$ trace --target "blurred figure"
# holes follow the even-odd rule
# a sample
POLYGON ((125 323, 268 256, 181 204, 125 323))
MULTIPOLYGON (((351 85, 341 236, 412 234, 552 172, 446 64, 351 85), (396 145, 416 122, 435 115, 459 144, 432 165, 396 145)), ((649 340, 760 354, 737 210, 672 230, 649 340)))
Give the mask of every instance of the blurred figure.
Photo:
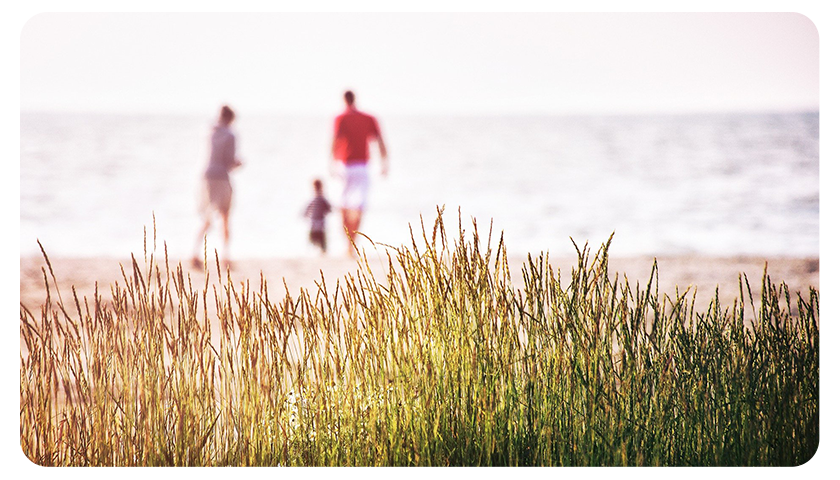
POLYGON ((229 217, 232 199, 232 188, 229 176, 230 171, 242 165, 241 161, 236 156, 236 140, 230 126, 234 120, 235 115, 231 108, 226 105, 221 108, 218 123, 213 129, 211 137, 211 150, 209 162, 204 174, 204 184, 201 197, 201 211, 204 221, 196 241, 192 263, 195 268, 202 268, 203 263, 199 256, 206 235, 211 226, 214 214, 217 213, 221 216, 224 242, 222 255, 223 265, 229 265, 229 244, 230 240, 229 217))
POLYGON ((335 173, 338 162, 340 170, 344 183, 341 205, 343 224, 348 236, 348 255, 353 256, 355 251, 353 246, 366 204, 369 184, 367 165, 369 158, 368 142, 374 138, 379 146, 382 176, 386 176, 388 171, 388 162, 386 148, 376 119, 372 116, 357 110, 355 106, 355 94, 351 91, 346 91, 344 95, 346 110, 335 119, 332 149, 333 161, 332 168, 335 173))
POLYGON ((325 220, 326 215, 331 212, 331 206, 323 194, 323 186, 320 179, 316 179, 313 183, 315 198, 307 205, 304 215, 311 219, 311 224, 309 238, 311 243, 320 248, 322 255, 326 254, 326 247, 325 220))

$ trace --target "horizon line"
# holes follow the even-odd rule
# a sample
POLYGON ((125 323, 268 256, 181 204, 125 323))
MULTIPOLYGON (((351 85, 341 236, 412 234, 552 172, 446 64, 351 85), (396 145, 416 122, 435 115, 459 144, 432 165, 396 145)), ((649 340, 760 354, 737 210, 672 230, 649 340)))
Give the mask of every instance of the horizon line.
MULTIPOLYGON (((819 114, 820 110, 819 106, 805 107, 775 107, 684 109, 622 109, 610 111, 597 109, 593 110, 570 109, 566 110, 449 110, 429 110, 423 111, 378 109, 369 111, 378 116, 413 117, 570 117, 593 116, 598 117, 621 116, 689 116, 731 114, 738 115, 761 114, 819 114)), ((202 112, 198 109, 113 109, 50 107, 20 107, 20 115, 43 114, 125 116, 214 116, 217 112, 217 106, 202 112)), ((240 107, 236 109, 240 117, 244 111, 251 117, 332 117, 341 112, 340 107, 330 111, 317 111, 266 109, 251 109, 240 107)))

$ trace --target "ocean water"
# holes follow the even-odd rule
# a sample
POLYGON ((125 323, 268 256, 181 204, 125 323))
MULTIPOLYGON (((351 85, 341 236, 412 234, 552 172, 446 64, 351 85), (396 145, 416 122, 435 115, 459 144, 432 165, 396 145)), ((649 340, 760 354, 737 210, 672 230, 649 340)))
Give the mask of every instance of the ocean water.
MULTIPOLYGON (((614 233, 611 255, 660 255, 683 254, 795 256, 819 254, 819 117, 817 112, 802 113, 617 116, 378 117, 390 152, 391 172, 385 179, 378 175, 378 160, 373 156, 371 196, 361 230, 375 241, 395 246, 409 241, 409 223, 416 233, 421 217, 430 225, 438 206, 445 206, 445 222, 452 235, 460 218, 468 226, 475 220, 484 238, 492 222, 495 242, 502 231, 509 253, 573 254, 573 242, 598 246, 614 233)), ((208 155, 208 139, 213 119, 197 116, 21 113, 20 255, 38 254, 38 239, 51 256, 142 255, 145 237, 151 250, 154 230, 158 252, 165 246, 173 259, 190 256, 199 226, 198 189, 208 155)), ((250 116, 241 113, 234 126, 244 167, 233 173, 232 258, 316 256, 307 241, 308 223, 301 215, 312 194, 311 180, 323 178, 328 199, 338 203, 341 183, 328 174, 331 117, 250 116)), ((338 212, 328 217, 329 255, 340 255, 345 251, 338 212)), ((210 250, 221 246, 218 227, 206 239, 210 250)))

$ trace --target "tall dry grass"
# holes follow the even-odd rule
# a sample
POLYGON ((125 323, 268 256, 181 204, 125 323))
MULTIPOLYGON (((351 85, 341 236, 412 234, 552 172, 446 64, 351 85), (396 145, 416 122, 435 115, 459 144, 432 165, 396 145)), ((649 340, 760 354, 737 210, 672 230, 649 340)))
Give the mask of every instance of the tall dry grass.
POLYGON ((20 428, 22 451, 39 465, 796 465, 807 461, 817 449, 819 418, 819 295, 815 289, 793 298, 785 283, 775 284, 765 273, 756 297, 744 276, 740 298, 715 300, 698 308, 690 292, 660 292, 655 262, 647 285, 635 285, 608 272, 608 242, 594 253, 584 245, 568 280, 560 277, 545 254, 530 258, 521 267, 525 288, 514 289, 503 240, 484 247, 476 225, 449 238, 440 213, 433 226, 399 248, 376 244, 387 266, 385 275, 376 275, 364 254, 356 271, 333 285, 321 279, 317 288, 270 298, 265 280, 235 285, 219 265, 194 281, 182 267, 145 251, 142 263, 133 259, 120 282, 110 285, 110 302, 98 291, 90 298, 79 298, 75 289, 63 300, 46 254, 43 272, 46 297, 39 313, 21 307, 20 428))

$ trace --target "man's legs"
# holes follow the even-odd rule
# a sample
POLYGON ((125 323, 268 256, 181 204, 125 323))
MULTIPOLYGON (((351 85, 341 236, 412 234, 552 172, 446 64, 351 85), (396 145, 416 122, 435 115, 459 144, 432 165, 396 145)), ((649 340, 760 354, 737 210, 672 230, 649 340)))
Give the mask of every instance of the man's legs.
POLYGON ((348 236, 348 253, 351 257, 355 255, 355 250, 353 245, 360 225, 362 214, 362 209, 352 209, 344 208, 342 211, 343 221, 344 227, 348 236))
POLYGON ((348 238, 348 255, 352 258, 356 256, 356 250, 353 246, 359 230, 363 212, 367 198, 369 183, 367 168, 365 164, 356 164, 354 165, 348 165, 345 170, 345 186, 342 201, 342 213, 343 225, 346 231, 348 238))

